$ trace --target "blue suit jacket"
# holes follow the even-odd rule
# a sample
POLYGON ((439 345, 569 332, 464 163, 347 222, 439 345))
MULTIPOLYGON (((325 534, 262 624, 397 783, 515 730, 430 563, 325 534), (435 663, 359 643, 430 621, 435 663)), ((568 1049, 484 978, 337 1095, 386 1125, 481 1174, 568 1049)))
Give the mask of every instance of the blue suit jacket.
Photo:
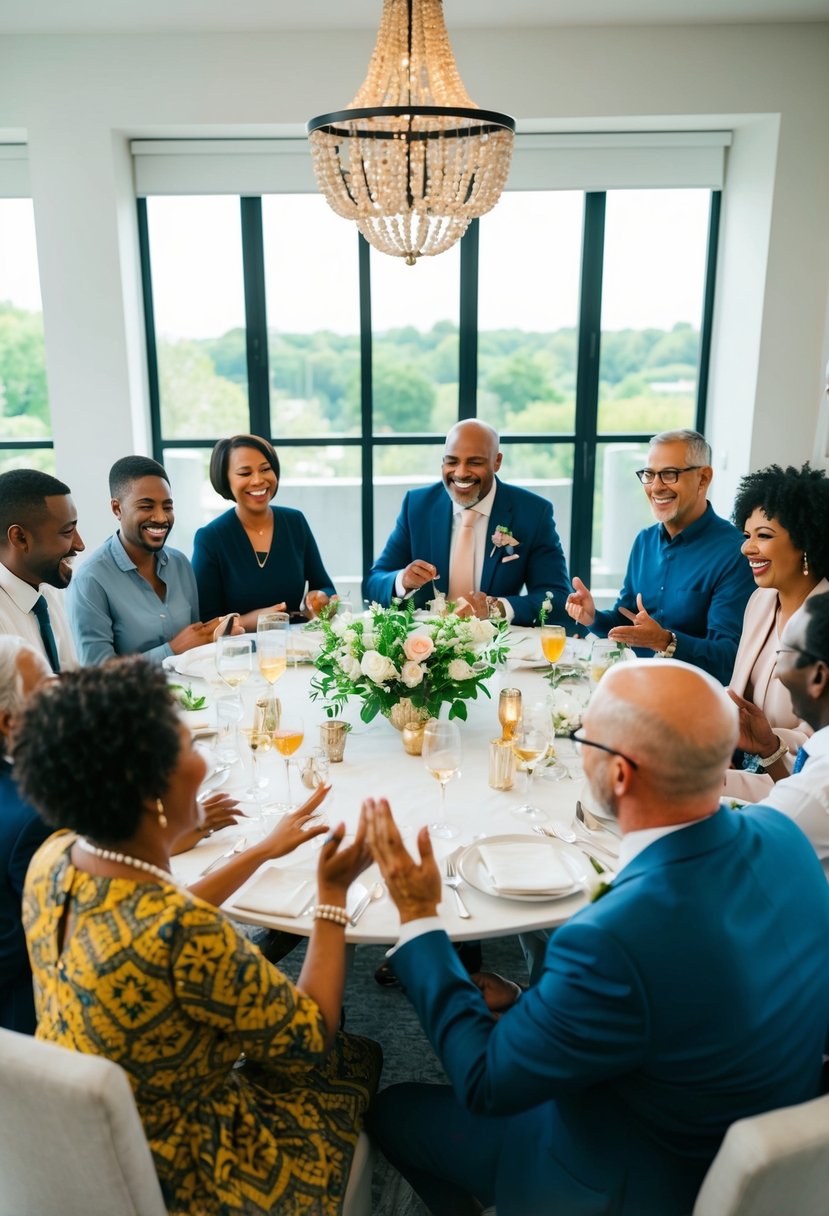
POLYGON ((632 861, 603 898, 585 908, 551 938, 541 978, 500 1021, 494 1023, 442 932, 414 938, 394 954, 394 965, 463 1105, 482 1114, 510 1115, 498 1165, 496 1200, 499 1216, 626 1214, 638 1216, 690 1213, 696 1192, 729 1124, 740 1117, 810 1099, 819 1093, 822 1054, 829 1026, 829 967, 825 964, 829 925, 829 887, 810 844, 792 822, 762 806, 739 815, 723 808, 706 820, 659 839, 632 861))
POLYGON ((24 880, 31 857, 53 830, 40 819, 34 809, 22 799, 13 780, 11 766, 5 761, 0 761, 0 1026, 32 1035, 36 1026, 31 974, 21 916, 21 903, 24 880))
MULTIPOLYGON (((488 595, 505 599, 513 606, 515 625, 535 625, 546 591, 553 592, 553 614, 549 619, 563 624, 569 619, 563 609, 570 587, 564 554, 555 527, 551 504, 540 496, 516 486, 505 484, 496 478, 497 489, 490 518, 493 532, 497 525, 507 526, 520 543, 515 550, 517 559, 505 561, 506 549, 493 549, 490 543, 486 548, 479 590, 488 595), (519 594, 526 585, 526 594, 519 594)), ((394 530, 381 555, 375 562, 364 583, 365 597, 387 607, 393 598, 396 575, 414 559, 430 561, 438 570, 437 587, 448 595, 449 565, 453 504, 442 482, 406 493, 394 530)), ((428 583, 414 596, 417 607, 423 607, 432 596, 432 584, 428 583)))

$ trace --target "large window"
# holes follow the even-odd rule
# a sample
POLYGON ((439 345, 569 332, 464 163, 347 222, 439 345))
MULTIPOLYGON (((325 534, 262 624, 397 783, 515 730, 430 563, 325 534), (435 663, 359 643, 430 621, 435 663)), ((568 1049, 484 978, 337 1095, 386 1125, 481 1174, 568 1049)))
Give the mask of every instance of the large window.
POLYGON ((0 198, 0 472, 19 467, 32 467, 54 472, 54 465, 46 375, 43 325, 32 201, 26 198, 0 198))
POLYGON ((196 526, 225 507, 205 484, 210 446, 222 435, 248 430, 272 437, 283 465, 280 499, 306 513, 337 586, 353 592, 388 535, 405 490, 438 478, 443 434, 460 417, 479 416, 499 427, 505 454, 502 475, 551 499, 571 570, 589 580, 602 603, 619 587, 633 534, 648 521, 646 501, 634 476, 650 434, 704 421, 705 335, 710 323, 711 231, 715 233, 718 195, 706 189, 511 191, 453 250, 412 267, 374 252, 313 193, 245 197, 151 197, 140 202, 156 453, 170 468, 179 509, 178 542, 185 550, 196 526))

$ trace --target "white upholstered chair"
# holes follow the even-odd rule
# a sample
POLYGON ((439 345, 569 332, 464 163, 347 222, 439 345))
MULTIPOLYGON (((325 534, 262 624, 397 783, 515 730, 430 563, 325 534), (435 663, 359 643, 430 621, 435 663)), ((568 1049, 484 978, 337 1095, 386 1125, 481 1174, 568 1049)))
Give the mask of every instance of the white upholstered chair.
POLYGON ((802 1216, 824 1216, 829 1210, 829 1095, 802 1104, 773 1111, 734 1123, 729 1129, 719 1151, 706 1176, 694 1207, 693 1216, 780 1216, 786 1212, 802 1216))
MULTIPOLYGON (((159 1185, 128 1080, 121 1067, 102 1057, 75 1052, 0 1028, 0 1216, 167 1216, 159 1185)), ((346 1193, 343 1216, 371 1216, 372 1154, 367 1137, 361 1133, 346 1193)))

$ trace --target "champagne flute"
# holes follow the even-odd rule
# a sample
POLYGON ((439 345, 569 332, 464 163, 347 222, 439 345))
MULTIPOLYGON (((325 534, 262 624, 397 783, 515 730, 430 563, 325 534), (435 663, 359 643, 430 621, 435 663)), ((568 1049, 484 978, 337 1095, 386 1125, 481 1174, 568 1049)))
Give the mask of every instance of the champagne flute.
POLYGON ((241 685, 250 677, 252 670, 252 642, 250 638, 228 637, 221 636, 216 643, 216 665, 220 676, 225 683, 236 691, 237 697, 241 703, 241 685))
POLYGON ((546 659, 551 663, 551 674, 555 677, 556 665, 564 650, 566 643, 566 633, 563 625, 553 624, 545 624, 540 627, 542 650, 546 659))
POLYGON ((512 741, 513 751, 517 758, 523 762, 527 775, 524 804, 514 809, 512 813, 517 816, 534 819, 543 819, 547 817, 542 810, 532 804, 531 797, 534 774, 538 762, 546 756, 552 737, 552 719, 549 706, 540 703, 525 707, 522 719, 516 730, 512 741))
POLYGON ((251 786, 242 791, 242 796, 255 802, 258 808, 260 804, 260 791, 267 786, 268 782, 266 778, 260 778, 258 767, 258 755, 271 749, 272 741, 271 733, 255 723, 249 727, 242 727, 241 732, 246 741, 251 753, 252 769, 252 775, 251 786))
POLYGON ((293 805, 290 778, 290 758, 300 747, 304 739, 304 727, 302 718, 292 713, 284 716, 278 724, 273 734, 273 742, 276 749, 285 759, 286 784, 287 788, 287 802, 283 809, 287 811, 291 809, 293 805))
POLYGON ((290 618, 287 612, 260 613, 257 622, 256 648, 259 671, 271 687, 271 703, 276 721, 279 719, 278 700, 275 695, 274 686, 287 671, 287 642, 290 618))
POLYGON ((439 821, 428 824, 432 836, 444 839, 451 839, 459 834, 460 828, 446 820, 446 784, 452 779, 461 775, 462 750, 460 732, 456 722, 430 719, 424 728, 422 755, 425 766, 440 784, 441 794, 441 808, 439 821))

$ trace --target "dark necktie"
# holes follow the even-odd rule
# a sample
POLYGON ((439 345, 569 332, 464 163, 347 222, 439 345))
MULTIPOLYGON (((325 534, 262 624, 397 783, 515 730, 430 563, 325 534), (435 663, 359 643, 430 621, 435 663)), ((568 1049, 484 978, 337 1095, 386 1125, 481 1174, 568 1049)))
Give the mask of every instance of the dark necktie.
POLYGON ((53 632, 47 602, 41 594, 33 606, 32 611, 37 618, 40 632, 46 656, 53 671, 59 673, 60 665, 55 637, 53 632))
POLYGON ((801 745, 798 749, 792 771, 795 774, 801 771, 809 758, 809 754, 806 750, 804 746, 801 745))

